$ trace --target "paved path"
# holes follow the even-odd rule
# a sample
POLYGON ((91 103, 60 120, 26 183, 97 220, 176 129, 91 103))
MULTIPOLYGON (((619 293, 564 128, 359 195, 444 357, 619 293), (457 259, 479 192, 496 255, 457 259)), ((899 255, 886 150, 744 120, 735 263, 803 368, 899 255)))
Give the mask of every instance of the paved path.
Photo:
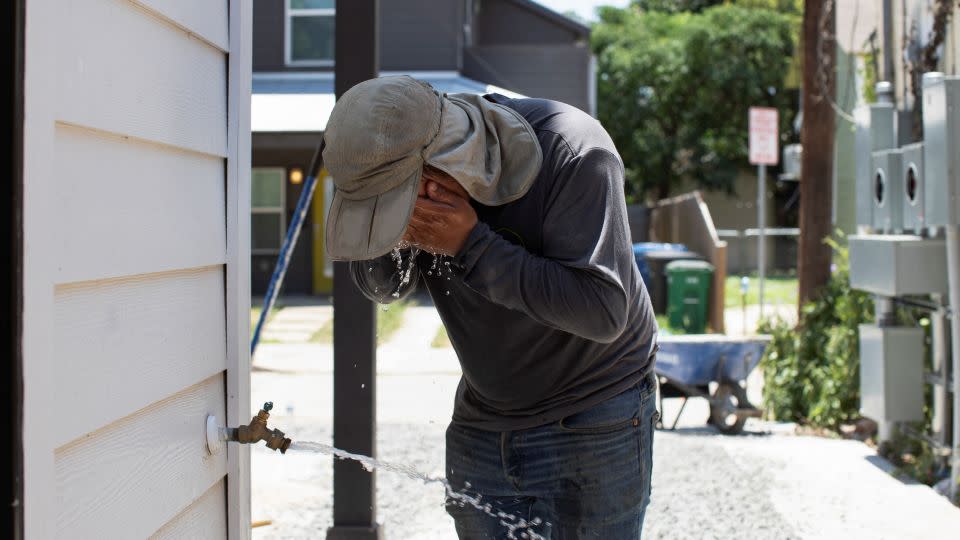
POLYGON ((333 316, 333 308, 329 305, 309 305, 307 306, 288 306, 281 309, 270 319, 263 331, 262 338, 264 342, 307 343, 314 334, 331 320, 333 316))

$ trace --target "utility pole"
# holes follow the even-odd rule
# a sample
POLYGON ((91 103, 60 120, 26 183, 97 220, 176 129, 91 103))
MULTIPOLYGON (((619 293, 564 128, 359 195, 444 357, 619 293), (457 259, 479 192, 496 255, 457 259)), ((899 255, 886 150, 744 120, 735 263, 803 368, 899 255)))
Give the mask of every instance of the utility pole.
POLYGON ((803 45, 803 86, 801 142, 803 147, 800 188, 800 236, 798 253, 799 305, 816 298, 829 279, 832 256, 831 248, 823 242, 832 232, 832 183, 834 167, 835 115, 833 108, 835 89, 835 60, 836 56, 834 0, 805 0, 802 37, 803 45))

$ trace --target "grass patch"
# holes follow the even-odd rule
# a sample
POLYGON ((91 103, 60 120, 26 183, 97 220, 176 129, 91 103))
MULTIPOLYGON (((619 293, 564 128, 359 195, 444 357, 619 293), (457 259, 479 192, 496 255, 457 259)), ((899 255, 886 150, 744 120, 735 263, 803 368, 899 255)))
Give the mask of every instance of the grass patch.
POLYGON ((449 348, 452 346, 447 333, 445 327, 441 325, 438 329, 437 333, 433 339, 431 343, 431 348, 449 348))
MULTIPOLYGON (((409 304, 406 300, 401 300, 389 305, 389 309, 384 310, 382 306, 376 306, 377 326, 377 345, 382 344, 389 340, 402 324, 405 311, 409 304)), ((333 340, 333 330, 334 318, 326 323, 311 336, 309 341, 312 343, 326 343, 331 344, 333 340)))
POLYGON ((333 337, 333 321, 332 319, 328 321, 320 328, 311 335, 309 342, 314 343, 332 343, 333 337))
POLYGON ((656 315, 656 321, 660 329, 670 330, 669 321, 667 315, 656 315))
MULTIPOLYGON (((798 298, 798 279, 794 276, 774 276, 765 278, 764 289, 764 304, 796 305, 798 298)), ((742 294, 740 289, 741 283, 741 276, 727 276, 725 283, 725 308, 741 307, 743 302, 742 294)), ((759 281, 755 275, 750 275, 746 300, 747 305, 759 304, 759 281)))
POLYGON ((377 306, 377 341, 378 345, 387 342, 403 323, 403 317, 408 305, 406 301, 400 301, 389 305, 389 309, 385 311, 382 307, 377 306))

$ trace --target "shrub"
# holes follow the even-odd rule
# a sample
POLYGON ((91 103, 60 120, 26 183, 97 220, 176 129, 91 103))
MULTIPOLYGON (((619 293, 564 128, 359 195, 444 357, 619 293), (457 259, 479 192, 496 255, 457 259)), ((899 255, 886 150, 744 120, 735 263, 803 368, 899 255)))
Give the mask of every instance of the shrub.
POLYGON ((848 249, 833 239, 827 239, 834 251, 835 270, 818 299, 802 306, 799 324, 795 327, 779 320, 769 320, 761 322, 760 331, 773 337, 761 362, 764 375, 764 401, 768 413, 777 420, 799 422, 832 429, 859 416, 859 345, 858 326, 873 320, 873 302, 868 294, 850 288, 848 249))

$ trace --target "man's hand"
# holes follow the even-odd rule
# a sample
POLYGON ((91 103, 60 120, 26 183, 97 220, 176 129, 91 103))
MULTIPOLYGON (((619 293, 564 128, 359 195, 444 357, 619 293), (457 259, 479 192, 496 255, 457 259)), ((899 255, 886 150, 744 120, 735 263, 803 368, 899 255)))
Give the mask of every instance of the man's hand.
POLYGON ((458 254, 477 221, 477 217, 463 188, 453 181, 436 178, 429 178, 424 183, 424 188, 419 196, 410 222, 404 236, 405 241, 428 251, 453 256, 458 254), (446 185, 452 181, 456 185, 446 185))

